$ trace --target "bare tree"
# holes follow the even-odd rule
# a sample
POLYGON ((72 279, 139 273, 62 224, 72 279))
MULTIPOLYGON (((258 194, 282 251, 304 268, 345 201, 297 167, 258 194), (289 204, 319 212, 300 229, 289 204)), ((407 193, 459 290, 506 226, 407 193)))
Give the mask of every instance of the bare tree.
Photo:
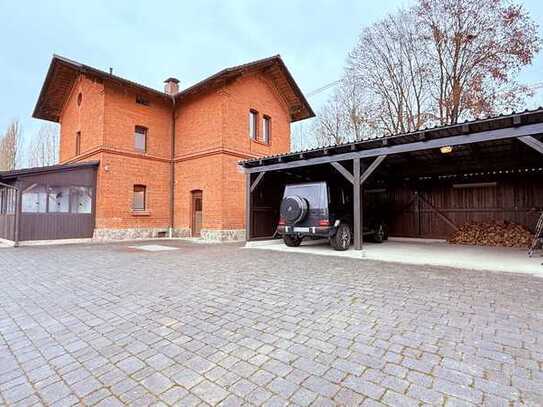
POLYGON ((13 120, 8 127, 3 136, 0 137, 0 170, 12 170, 16 168, 18 163, 20 160, 22 141, 22 132, 20 124, 18 120, 13 120))
POLYGON ((58 129, 54 126, 50 124, 43 124, 39 130, 35 139, 29 146, 28 157, 29 166, 32 167, 48 166, 58 163, 59 155, 59 138, 58 129))
POLYGON ((515 78, 522 67, 531 63, 541 46, 538 28, 523 8, 506 0, 418 0, 413 7, 401 10, 364 29, 348 58, 344 78, 336 92, 321 111, 315 128, 316 140, 320 145, 379 135, 394 134, 416 130, 426 126, 452 124, 459 121, 516 109, 523 104, 530 91, 528 87, 519 85, 515 78))
POLYGON ((349 55, 347 66, 346 75, 352 81, 359 82, 359 88, 364 90, 373 99, 377 109, 376 122, 384 133, 397 133, 409 131, 420 127, 427 115, 429 93, 427 46, 418 33, 416 21, 417 16, 413 9, 403 10, 382 20, 363 30, 358 42, 349 55))
POLYGON ((499 109, 513 109, 521 104, 528 93, 526 88, 518 85, 515 77, 521 67, 531 63, 540 48, 540 39, 537 33, 537 26, 522 7, 505 0, 419 0, 417 14, 424 37, 431 51, 430 58, 432 91, 434 112, 440 124, 456 123, 461 119, 476 117, 482 114, 497 114, 499 109))
POLYGON ((374 123, 372 120, 372 109, 364 93, 360 88, 358 83, 345 77, 336 90, 333 95, 322 108, 318 115, 318 120, 314 122, 313 129, 314 138, 318 146, 338 144, 361 139, 370 135, 374 130, 374 123))
POLYGON ((340 144, 347 141, 345 130, 345 117, 339 93, 335 92, 334 96, 323 106, 319 113, 319 120, 315 124, 314 134, 318 146, 323 146, 335 144, 340 144))

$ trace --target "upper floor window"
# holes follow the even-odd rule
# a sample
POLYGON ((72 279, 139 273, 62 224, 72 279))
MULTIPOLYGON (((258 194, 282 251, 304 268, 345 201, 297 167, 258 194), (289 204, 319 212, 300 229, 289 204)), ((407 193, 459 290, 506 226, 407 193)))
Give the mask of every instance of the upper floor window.
POLYGON ((79 132, 76 132, 75 145, 75 154, 76 156, 80 155, 81 149, 81 131, 77 131, 79 132))
POLYGON ((132 209, 135 211, 145 211, 146 209, 146 186, 142 185, 134 185, 133 190, 133 204, 132 209))
POLYGON ((251 109, 249 112, 249 137, 254 140, 257 140, 257 128, 258 112, 255 110, 251 109))
POLYGON ((263 116, 262 129, 262 142, 266 144, 270 144, 271 134, 271 119, 269 116, 265 115, 263 116))
POLYGON ((148 132, 147 128, 146 128, 142 126, 136 126, 135 128, 134 139, 134 148, 139 151, 144 152, 146 152, 147 142, 147 132, 148 132))
POLYGON ((136 95, 136 103, 141 105, 148 106, 150 105, 150 103, 148 99, 143 96, 138 95, 137 97, 136 95))

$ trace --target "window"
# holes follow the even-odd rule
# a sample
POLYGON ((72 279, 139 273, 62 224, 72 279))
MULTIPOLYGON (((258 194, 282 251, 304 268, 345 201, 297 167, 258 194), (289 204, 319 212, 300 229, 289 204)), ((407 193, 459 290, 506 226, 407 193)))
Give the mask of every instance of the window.
POLYGON ((77 100, 77 105, 80 106, 82 102, 82 94, 81 91, 78 95, 77 100))
POLYGON ((271 118, 268 116, 264 115, 263 117, 262 140, 263 143, 268 144, 270 143, 271 129, 271 118))
POLYGON ((43 185, 34 184, 22 193, 22 212, 27 213, 46 213, 47 198, 47 194, 46 187, 43 185))
POLYGON ((150 103, 148 99, 143 96, 136 96, 136 103, 141 105, 148 106, 150 105, 150 103))
POLYGON ((92 189, 88 187, 74 186, 76 187, 72 187, 70 197, 70 213, 86 214, 90 214, 92 209, 92 189))
POLYGON ((136 211, 145 211, 146 207, 146 186, 142 185, 134 185, 133 194, 133 210, 136 211))
POLYGON ((81 133, 79 130, 76 134, 75 145, 75 154, 76 156, 80 155, 81 149, 81 133))
POLYGON ((13 189, 5 187, 6 188, 0 188, 0 214, 14 214, 16 209, 16 199, 17 192, 13 189))
POLYGON ((146 151, 147 141, 147 128, 146 128, 142 126, 136 126, 135 128, 134 139, 134 148, 139 151, 144 152, 146 151))
POLYGON ((49 186, 48 189, 48 213, 69 213, 70 191, 70 187, 59 187, 49 186))
POLYGON ((257 138, 257 126, 258 112, 255 110, 250 109, 249 114, 249 137, 254 140, 258 139, 257 138))

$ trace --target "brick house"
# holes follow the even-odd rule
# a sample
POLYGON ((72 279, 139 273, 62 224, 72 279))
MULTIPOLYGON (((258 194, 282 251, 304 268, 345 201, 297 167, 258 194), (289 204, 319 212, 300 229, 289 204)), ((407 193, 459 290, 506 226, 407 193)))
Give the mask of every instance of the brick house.
POLYGON ((240 240, 244 238, 245 181, 237 163, 241 160, 287 152, 290 148, 290 123, 315 115, 279 55, 223 70, 183 90, 176 78, 167 78, 163 92, 59 56, 54 55, 32 117, 60 123, 60 163, 70 165, 86 161, 100 162, 96 173, 95 217, 94 238, 124 238, 170 236, 198 236, 213 240, 240 240))

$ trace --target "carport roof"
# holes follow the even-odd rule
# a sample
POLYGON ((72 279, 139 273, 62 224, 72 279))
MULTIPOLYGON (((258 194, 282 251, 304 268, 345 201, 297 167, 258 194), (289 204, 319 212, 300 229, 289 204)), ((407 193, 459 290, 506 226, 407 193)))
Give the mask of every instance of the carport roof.
MULTIPOLYGON (((410 144, 419 146, 418 150, 430 149, 439 146, 440 141, 445 142, 447 138, 451 138, 451 145, 455 145, 453 141, 463 138, 464 143, 476 143, 482 141, 481 134, 485 132, 484 141, 505 140, 523 136, 525 132, 531 135, 543 134, 543 106, 533 110, 529 110, 469 121, 457 124, 423 129, 411 132, 373 138, 367 138, 357 141, 311 149, 303 150, 242 161, 238 163, 249 172, 263 171, 281 169, 282 167, 307 165, 299 161, 305 161, 316 164, 332 161, 326 158, 333 156, 344 157, 348 159, 355 155, 362 157, 373 157, 383 154, 387 154, 386 149, 390 147, 410 144), (517 130, 522 127, 523 131, 517 130)), ((394 152, 404 152, 400 146, 394 152)), ((406 148, 406 152, 417 150, 410 150, 406 148)), ((517 161, 522 157, 516 157, 517 161)))
POLYGON ((99 161, 87 161, 85 162, 81 162, 66 164, 61 164, 49 166, 36 167, 20 169, 8 171, 0 171, 0 181, 5 180, 14 179, 21 176, 40 174, 44 173, 64 171, 76 169, 92 167, 96 167, 99 165, 99 161))

